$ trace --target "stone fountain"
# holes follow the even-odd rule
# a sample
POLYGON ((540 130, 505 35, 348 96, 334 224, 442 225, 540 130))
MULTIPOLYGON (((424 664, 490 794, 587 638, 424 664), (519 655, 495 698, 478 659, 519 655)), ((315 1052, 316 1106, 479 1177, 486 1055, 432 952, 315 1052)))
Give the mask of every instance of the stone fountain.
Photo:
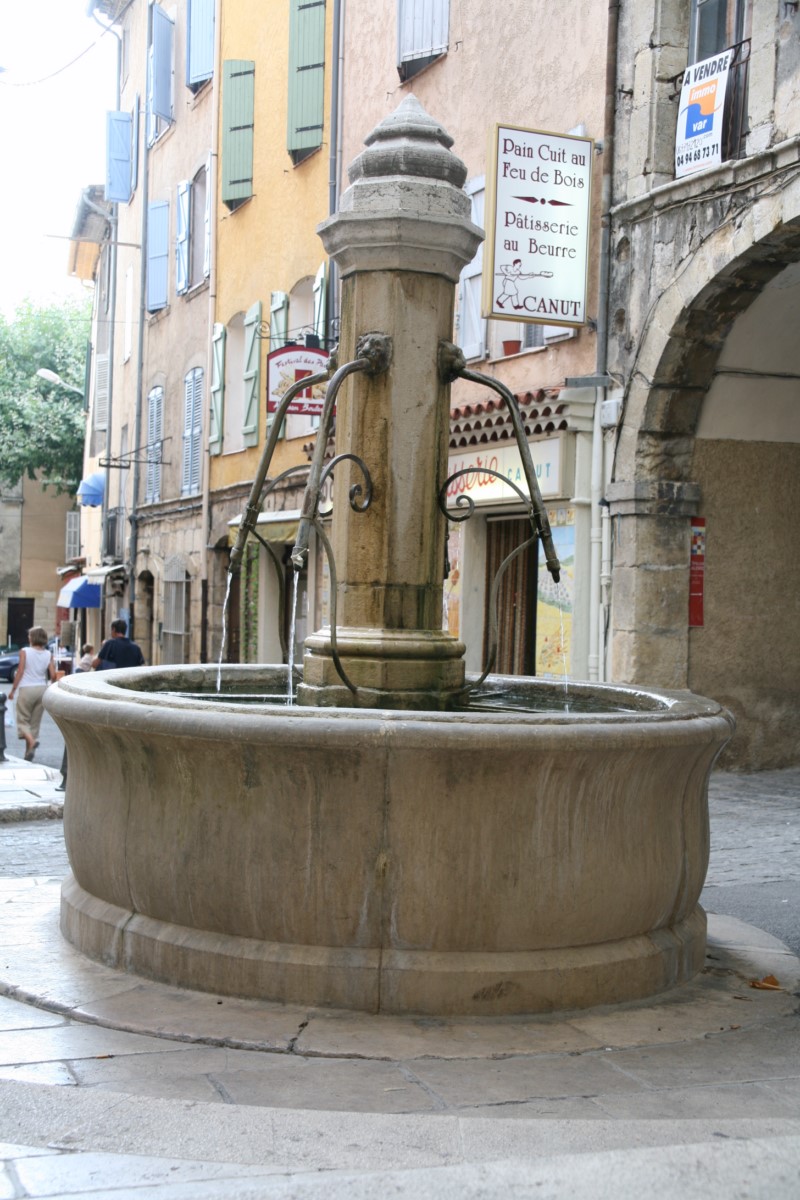
MULTIPOLYGON (((308 637, 298 703, 289 708, 269 698, 287 688, 286 666, 226 666, 218 695, 216 667, 145 668, 69 678, 48 692, 47 706, 63 731, 71 758, 64 830, 73 873, 62 887, 62 932, 83 953, 118 968, 189 988, 276 1001, 394 1013, 495 1015, 583 1007, 651 996, 690 979, 704 963, 706 917, 698 904, 708 861, 707 781, 712 764, 733 730, 730 716, 715 703, 692 695, 569 683, 570 711, 564 711, 563 686, 549 681, 485 678, 493 695, 514 687, 517 703, 489 711, 469 702, 478 681, 464 678, 463 645, 441 629, 446 518, 439 503, 446 486, 450 380, 473 377, 451 343, 455 284, 483 235, 469 222, 464 169, 446 132, 410 97, 372 133, 351 171, 339 212, 319 228, 342 277, 342 329, 337 366, 331 379, 293 558, 300 564, 313 526, 330 554, 335 604, 330 626, 308 637), (336 480, 331 542, 317 512, 322 484, 332 470, 336 480), (337 407, 335 458, 322 465, 334 403, 337 407)), ((262 504, 280 413, 265 450, 233 555, 234 567, 262 504)), ((531 467, 528 473, 531 538, 541 538, 555 579, 559 568, 531 467)), ((500 387, 520 433, 513 397, 500 387)))

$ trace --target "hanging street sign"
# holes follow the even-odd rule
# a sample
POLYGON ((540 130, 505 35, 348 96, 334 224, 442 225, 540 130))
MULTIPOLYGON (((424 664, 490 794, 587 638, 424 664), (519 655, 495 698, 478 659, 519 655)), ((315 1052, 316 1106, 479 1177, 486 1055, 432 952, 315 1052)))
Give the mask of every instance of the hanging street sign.
MULTIPOLYGON (((272 415, 277 411, 282 397, 290 386, 305 377, 325 371, 329 355, 327 350, 294 345, 275 350, 267 355, 267 412, 272 415)), ((293 415, 305 415, 318 416, 322 413, 327 384, 321 383, 301 391, 289 405, 288 414, 293 415)))
POLYGON ((489 261, 483 276, 482 316, 489 318, 576 327, 585 324, 593 152, 593 139, 509 126, 497 125, 490 155, 490 180, 485 253, 489 261))
POLYGON ((675 178, 722 163, 722 135, 723 117, 730 64, 734 53, 732 48, 712 57, 688 66, 684 76, 681 91, 675 149, 675 178))

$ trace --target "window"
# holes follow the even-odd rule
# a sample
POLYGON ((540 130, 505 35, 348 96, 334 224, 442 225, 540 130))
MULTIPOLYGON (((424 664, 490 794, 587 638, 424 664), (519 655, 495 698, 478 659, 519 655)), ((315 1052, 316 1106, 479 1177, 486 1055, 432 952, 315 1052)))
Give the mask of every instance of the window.
POLYGON ((701 62, 722 50, 732 46, 742 39, 744 23, 744 0, 691 0, 689 63, 701 62))
POLYGON ((170 558, 165 565, 163 626, 162 661, 168 664, 184 663, 188 656, 189 602, 189 578, 181 560, 176 558, 170 558))
POLYGON ((152 145, 165 131, 173 120, 173 63, 174 23, 159 5, 153 4, 152 9, 152 34, 148 57, 148 84, 147 129, 148 145, 152 145))
POLYGON ((183 295, 210 275, 210 220, 208 178, 209 163, 197 172, 192 181, 183 181, 177 185, 176 230, 176 292, 183 295))
POLYGON ((81 515, 79 510, 74 510, 66 513, 65 561, 69 562, 80 557, 81 546, 80 533, 80 519, 81 515))
POLYGON ((296 165, 322 145, 324 104, 325 12, 325 0, 290 0, 289 66, 288 81, 287 149, 296 165))
POLYGON ((214 67, 214 0, 188 0, 187 29, 186 84, 192 91, 197 91, 204 82, 212 78, 214 67))
POLYGON ((254 73, 255 65, 253 61, 239 60, 229 60, 224 63, 223 74, 222 134, 221 138, 222 168, 221 198, 232 212, 253 194, 254 73))
POLYGON ((168 299, 169 218, 169 205, 167 201, 159 201, 148 204, 147 235, 147 310, 152 313, 166 307, 168 299))
POLYGON ((201 482, 201 452, 203 397, 203 372, 201 368, 194 368, 184 378, 184 420, 181 495, 194 494, 200 490, 201 482))
MULTIPOLYGON (((481 315, 481 302, 483 255, 483 243, 481 243, 473 260, 462 270, 459 287, 458 325, 457 340, 467 360, 486 357, 486 322, 481 315)), ((484 222, 485 178, 480 177, 466 183, 465 190, 470 197, 472 206, 471 221, 483 229, 484 222)))
MULTIPOLYGON (((309 276, 296 283, 289 296, 288 321, 288 341, 304 345, 308 344, 308 336, 316 337, 315 316, 315 302, 317 298, 316 283, 315 279, 309 276)), ((313 418, 303 414, 286 416, 284 435, 288 439, 302 436, 314 428, 313 418)), ((318 426, 319 420, 314 423, 318 426)))
POLYGON ((163 387, 158 386, 151 389, 147 399, 147 434, 145 488, 145 502, 154 502, 160 500, 161 490, 162 430, 163 426, 163 387))
POLYGON ((449 0, 398 0, 397 16, 398 42, 398 72, 402 80, 409 79, 446 52, 448 48, 449 24, 449 0))
POLYGON ((243 405, 243 442, 245 446, 254 446, 258 444, 259 428, 259 411, 261 368, 261 320, 262 310, 261 301, 257 301, 248 311, 244 319, 244 336, 243 377, 244 392, 243 405))

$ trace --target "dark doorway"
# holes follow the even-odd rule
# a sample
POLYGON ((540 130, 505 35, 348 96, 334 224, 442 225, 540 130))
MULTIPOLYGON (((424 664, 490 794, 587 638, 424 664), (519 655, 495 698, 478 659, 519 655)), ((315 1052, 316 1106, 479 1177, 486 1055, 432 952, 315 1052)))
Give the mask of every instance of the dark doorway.
MULTIPOLYGON (((493 671, 500 674, 519 675, 535 675, 537 576, 538 568, 537 545, 533 544, 525 549, 507 568, 500 583, 497 601, 498 649, 493 671)), ((487 521, 486 580, 486 610, 484 626, 484 662, 489 654, 491 631, 489 607, 492 586, 501 564, 508 556, 530 537, 531 529, 527 518, 487 521)))
POLYGON ((7 635, 8 645, 16 648, 25 647, 28 641, 27 632, 34 624, 34 612, 35 602, 33 598, 9 598, 7 613, 7 635))

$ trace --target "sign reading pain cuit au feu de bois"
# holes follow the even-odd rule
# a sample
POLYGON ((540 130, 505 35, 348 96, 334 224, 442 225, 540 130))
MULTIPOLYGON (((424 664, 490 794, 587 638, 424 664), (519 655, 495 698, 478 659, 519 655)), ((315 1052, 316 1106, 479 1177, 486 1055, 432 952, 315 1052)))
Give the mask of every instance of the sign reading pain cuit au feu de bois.
POLYGON ((688 66, 682 82, 675 150, 675 178, 722 163, 722 128, 727 83, 733 50, 729 49, 713 57, 688 66))
POLYGON ((485 251, 488 262, 483 274, 482 312, 485 317, 563 326, 579 326, 587 323, 586 304, 593 140, 582 137, 497 125, 490 154, 491 172, 485 251))

